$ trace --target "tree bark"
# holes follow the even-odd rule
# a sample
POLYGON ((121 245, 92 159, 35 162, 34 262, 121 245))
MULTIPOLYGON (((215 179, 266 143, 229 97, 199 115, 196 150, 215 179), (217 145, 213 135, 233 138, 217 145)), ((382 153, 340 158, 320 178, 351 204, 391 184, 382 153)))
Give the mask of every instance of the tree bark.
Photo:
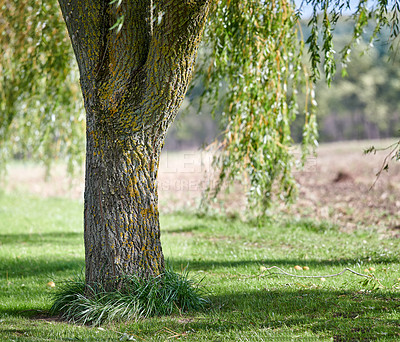
POLYGON ((87 140, 84 225, 85 239, 86 283, 101 283, 112 290, 121 276, 134 274, 144 278, 158 275, 164 271, 164 260, 161 247, 158 207, 157 176, 160 154, 167 129, 172 122, 183 99, 193 70, 196 53, 210 5, 210 0, 147 0, 123 1, 120 6, 110 5, 109 1, 69 0, 59 0, 80 70, 80 78, 87 116, 87 140), (110 29, 123 15, 124 21, 121 29, 110 29))

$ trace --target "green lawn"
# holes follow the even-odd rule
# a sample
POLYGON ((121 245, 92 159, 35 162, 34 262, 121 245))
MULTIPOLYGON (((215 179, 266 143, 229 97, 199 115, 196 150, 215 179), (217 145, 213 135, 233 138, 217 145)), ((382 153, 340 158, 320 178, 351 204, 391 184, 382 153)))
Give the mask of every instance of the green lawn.
POLYGON ((55 290, 46 284, 53 280, 57 286, 61 280, 83 272, 84 260, 82 225, 82 204, 76 201, 61 199, 44 199, 23 195, 0 194, 0 341, 164 341, 176 339, 192 341, 400 341, 400 283, 400 239, 391 238, 371 228, 346 234, 333 224, 291 220, 283 218, 266 220, 262 223, 245 223, 238 220, 219 217, 200 217, 187 213, 177 213, 162 216, 162 236, 165 256, 176 272, 188 265, 193 277, 204 277, 203 283, 211 293, 211 306, 206 311, 163 317, 156 317, 136 322, 122 322, 96 327, 72 325, 49 318, 46 312, 51 305, 51 293, 55 290), (349 273, 323 281, 319 277, 314 279, 295 278, 286 276, 268 276, 261 269, 275 265, 295 275, 324 275, 337 273, 348 267, 363 274, 370 267, 382 286, 373 280, 366 285, 366 279, 349 273), (308 266, 310 270, 294 270, 295 265, 308 266))

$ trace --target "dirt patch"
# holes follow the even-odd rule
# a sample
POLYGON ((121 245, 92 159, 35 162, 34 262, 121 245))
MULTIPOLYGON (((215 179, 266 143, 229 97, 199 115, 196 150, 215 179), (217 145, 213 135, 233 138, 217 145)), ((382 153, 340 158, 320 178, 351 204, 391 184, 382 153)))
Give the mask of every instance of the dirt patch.
MULTIPOLYGON (((382 173, 378 180, 375 176, 380 169, 386 152, 379 153, 375 155, 364 155, 362 150, 370 146, 373 142, 349 142, 323 145, 318 150, 318 155, 315 161, 315 169, 309 172, 300 172, 295 175, 300 186, 299 199, 293 207, 285 210, 289 213, 303 217, 310 217, 333 221, 345 229, 354 229, 360 226, 376 226, 391 230, 400 224, 399 210, 400 206, 400 164, 396 162, 391 163, 388 172, 382 173)), ((390 142, 383 141, 374 143, 379 146, 387 146, 390 142)))
POLYGON ((30 318, 35 321, 40 321, 50 323, 57 323, 61 322, 64 323, 68 323, 68 321, 64 319, 60 316, 51 316, 48 314, 46 314, 42 313, 44 314, 40 314, 30 317, 30 318))
POLYGON ((354 182, 354 178, 348 173, 341 171, 339 171, 336 177, 333 181, 334 183, 349 182, 354 182))

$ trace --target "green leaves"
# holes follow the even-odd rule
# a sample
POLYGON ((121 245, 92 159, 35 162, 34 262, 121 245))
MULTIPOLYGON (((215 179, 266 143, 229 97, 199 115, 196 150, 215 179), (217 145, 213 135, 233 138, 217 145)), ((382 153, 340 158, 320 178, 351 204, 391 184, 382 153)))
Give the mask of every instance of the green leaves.
POLYGON ((111 30, 116 29, 116 33, 119 33, 124 23, 125 16, 123 15, 119 17, 118 17, 117 21, 114 23, 115 24, 108 29, 111 30))
POLYGON ((83 156, 84 144, 84 118, 81 114, 82 108, 82 101, 78 81, 77 70, 71 47, 59 9, 57 1, 39 2, 31 0, 13 1, 0 0, 1 18, 8 18, 0 21, 0 45, 4 53, 0 54, 0 165, 5 166, 4 160, 12 156, 40 158, 45 164, 50 165, 51 161, 61 156, 70 158, 70 167, 83 156))
POLYGON ((372 3, 366 0, 359 0, 358 3, 352 3, 348 0, 309 0, 305 2, 312 7, 313 13, 309 21, 311 32, 306 42, 308 44, 313 77, 314 81, 319 78, 319 72, 318 68, 321 63, 324 68, 326 80, 329 85, 334 75, 336 67, 335 54, 332 43, 334 28, 340 17, 345 16, 354 20, 354 26, 352 38, 341 51, 340 56, 343 65, 342 74, 346 74, 345 66, 347 65, 352 48, 355 43, 359 43, 360 39, 365 32, 366 28, 370 22, 375 22, 375 28, 370 36, 370 43, 373 43, 381 29, 385 27, 389 28, 391 33, 391 47, 393 50, 395 41, 399 34, 400 10, 400 2, 397 0, 379 0, 372 3), (322 37, 318 37, 320 32, 322 32, 322 37), (319 23, 322 16, 322 25, 319 23))
POLYGON ((302 92, 308 94, 307 106, 302 112, 306 117, 306 133, 305 145, 309 146, 315 141, 316 129, 313 111, 315 106, 309 72, 303 61, 303 44, 299 39, 299 22, 293 7, 289 2, 283 1, 262 2, 253 0, 224 2, 217 7, 210 21, 207 33, 207 40, 211 55, 204 61, 200 70, 208 70, 203 75, 206 81, 208 98, 218 107, 223 100, 224 105, 223 122, 226 128, 221 141, 221 147, 214 164, 220 171, 218 185, 207 194, 214 197, 224 184, 238 180, 247 185, 249 206, 259 213, 263 212, 272 201, 274 191, 281 200, 289 200, 295 196, 295 182, 291 171, 295 163, 292 151, 292 140, 289 126, 300 112, 297 95, 302 92))
POLYGON ((116 6, 117 8, 121 5, 122 1, 123 0, 113 0, 108 3, 111 5, 116 3, 116 6))
POLYGON ((335 26, 341 16, 350 15, 354 21, 353 37, 342 51, 342 73, 346 74, 346 66, 353 46, 362 36, 370 20, 374 18, 376 25, 370 40, 374 40, 382 27, 391 26, 392 39, 399 34, 399 1, 380 0, 371 6, 366 0, 360 0, 356 7, 347 0, 309 0, 305 2, 313 9, 309 24, 310 33, 304 39, 308 49, 309 64, 306 60, 302 33, 298 22, 301 9, 296 11, 293 2, 282 0, 271 1, 221 1, 213 13, 206 36, 210 53, 201 66, 207 87, 206 95, 219 107, 224 103, 223 124, 226 128, 221 139, 215 163, 216 168, 220 170, 219 182, 214 189, 210 189, 207 195, 212 198, 216 196, 224 184, 238 181, 247 185, 248 192, 247 197, 249 206, 262 214, 277 193, 279 199, 290 200, 295 196, 296 185, 292 173, 295 163, 291 135, 291 124, 298 114, 304 116, 302 159, 317 145, 317 129, 315 113, 317 105, 313 88, 320 75, 320 66, 324 71, 326 82, 330 84, 336 72, 336 53, 334 49, 333 38, 335 26))
MULTIPOLYGON (((206 89, 205 96, 212 100, 215 107, 224 108, 222 124, 225 128, 215 166, 220 169, 219 183, 208 195, 216 195, 224 183, 239 180, 247 185, 249 206, 262 213, 273 199, 272 193, 278 193, 279 199, 288 200, 294 197, 296 187, 292 172, 296 161, 292 152, 291 125, 298 114, 304 116, 303 157, 316 145, 317 132, 315 114, 316 104, 313 83, 319 78, 321 63, 328 83, 330 83, 336 71, 335 51, 333 44, 334 29, 339 17, 350 12, 354 21, 353 38, 340 53, 345 68, 354 44, 362 35, 369 21, 375 20, 371 43, 383 27, 389 27, 392 47, 400 32, 400 0, 379 0, 371 4, 365 0, 360 0, 356 8, 351 8, 349 0, 306 0, 312 8, 312 16, 309 22, 310 36, 303 38, 299 23, 299 11, 295 10, 293 1, 281 0, 268 1, 252 0, 223 0, 215 4, 206 33, 208 53, 201 63, 199 78, 205 79, 206 89), (308 57, 305 53, 303 39, 308 46, 308 57)), ((66 156, 70 161, 70 168, 82 159, 84 146, 84 119, 76 66, 73 62, 73 54, 56 1, 39 2, 31 0, 0 0, 1 15, 8 20, 0 20, 0 43, 3 52, 0 57, 0 165, 4 165, 5 158, 18 154, 43 159, 49 165, 52 159, 66 156)), ((110 29, 120 32, 126 18, 122 12, 110 29)), ((112 0, 108 3, 122 11, 122 0, 112 0)), ((157 21, 167 20, 160 11, 157 21)))

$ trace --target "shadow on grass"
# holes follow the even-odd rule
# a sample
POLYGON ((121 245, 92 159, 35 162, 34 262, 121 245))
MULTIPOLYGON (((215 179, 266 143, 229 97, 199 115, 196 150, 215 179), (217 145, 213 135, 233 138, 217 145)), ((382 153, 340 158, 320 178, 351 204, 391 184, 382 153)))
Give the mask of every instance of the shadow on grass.
POLYGON ((33 259, 17 258, 0 258, 0 279, 25 277, 38 276, 36 277, 62 272, 74 270, 78 273, 83 269, 84 263, 83 257, 71 257, 67 259, 51 259, 44 257, 37 257, 33 259))
POLYGON ((192 233, 196 231, 205 229, 208 227, 205 225, 189 225, 191 226, 184 227, 177 229, 164 229, 162 230, 162 234, 183 234, 192 233))
MULTIPOLYGON (((395 318, 400 304, 400 294, 395 292, 375 293, 363 293, 348 291, 337 291, 317 289, 307 290, 290 289, 286 290, 272 290, 264 289, 245 292, 233 292, 229 294, 213 297, 211 309, 199 315, 190 315, 162 320, 162 324, 168 330, 183 333, 189 331, 200 335, 207 334, 214 337, 211 341, 226 341, 228 336, 232 336, 235 341, 286 341, 285 337, 290 341, 298 340, 305 341, 323 340, 344 341, 366 341, 387 340, 396 341, 400 340, 400 322, 395 318), (302 340, 300 336, 311 336, 302 340)), ((145 331, 149 334, 157 334, 160 326, 157 318, 135 323, 135 331, 145 331)))
POLYGON ((12 234, 0 234, 0 245, 11 245, 22 244, 26 243, 33 244, 43 243, 44 244, 51 244, 56 243, 58 246, 61 238, 63 245, 71 243, 77 243, 77 241, 83 240, 83 232, 50 232, 46 233, 12 234))
POLYGON ((284 268, 292 268, 297 265, 306 265, 312 268, 323 266, 340 266, 345 268, 355 264, 359 261, 364 261, 369 263, 367 264, 386 264, 397 263, 400 261, 395 257, 384 257, 377 255, 375 256, 364 256, 357 258, 324 259, 320 260, 311 259, 305 260, 300 258, 298 259, 272 259, 248 260, 241 260, 237 261, 233 260, 218 260, 176 259, 172 258, 168 259, 168 263, 175 269, 180 269, 187 266, 190 271, 197 271, 201 270, 205 271, 210 270, 215 270, 221 268, 235 268, 247 266, 263 266, 267 267, 276 266, 284 268))
POLYGON ((381 293, 373 292, 336 291, 320 289, 298 290, 300 289, 276 290, 265 289, 257 291, 253 290, 246 292, 237 292, 212 298, 214 306, 218 308, 219 314, 224 313, 228 315, 232 312, 240 312, 243 321, 236 323, 245 327, 251 322, 258 322, 254 325, 259 329, 302 328, 317 334, 322 332, 335 339, 333 341, 369 341, 384 337, 395 337, 400 339, 400 324, 398 319, 394 319, 394 315, 400 308, 400 293, 387 291, 381 293))
MULTIPOLYGON (((237 341, 239 336, 245 340, 251 337, 255 341, 266 341, 280 338, 284 340, 285 335, 294 332, 299 335, 308 332, 323 338, 333 338, 333 341, 364 341, 389 340, 400 340, 400 324, 398 318, 398 314, 400 307, 400 293, 392 291, 372 292, 341 291, 328 289, 302 289, 291 287, 280 289, 268 288, 257 289, 251 289, 244 291, 233 290, 229 293, 211 297, 212 304, 210 308, 200 315, 192 314, 182 316, 172 316, 162 319, 162 325, 174 331, 192 331, 196 334, 213 334, 223 336, 236 336, 237 341)), ((66 260, 57 260, 51 261, 43 259, 31 260, 15 260, 12 265, 8 259, 6 268, 0 259, 0 274, 4 275, 4 270, 12 266, 19 268, 14 275, 33 276, 40 273, 53 273, 69 269, 79 271, 83 264, 83 258, 70 258, 66 260)), ((143 331, 147 334, 160 334, 160 323, 159 318, 155 318, 134 323, 136 331, 143 331), (154 319, 154 324, 149 323, 154 319)), ((12 316, 32 316, 36 312, 24 313, 12 308, 7 309, 3 308, 0 313, 12 316)), ((228 267, 260 262, 256 261, 243 261, 238 263, 219 262, 220 267, 228 267)), ((299 260, 274 260, 272 264, 285 265, 295 264, 299 260)), ((211 267, 214 262, 197 262, 197 267, 211 267)), ((180 260, 173 260, 174 265, 179 265, 180 260)), ((321 265, 321 261, 310 261, 321 265)), ((195 268, 191 262, 190 269, 195 268)))
POLYGON ((64 280, 69 276, 78 274, 83 271, 84 261, 83 257, 69 257, 64 259, 46 256, 39 257, 31 258, 24 257, 18 258, 12 258, 0 257, 0 316, 29 317, 36 315, 44 310, 46 306, 43 303, 43 296, 47 297, 50 304, 52 289, 47 286, 48 281, 55 281, 64 280))

